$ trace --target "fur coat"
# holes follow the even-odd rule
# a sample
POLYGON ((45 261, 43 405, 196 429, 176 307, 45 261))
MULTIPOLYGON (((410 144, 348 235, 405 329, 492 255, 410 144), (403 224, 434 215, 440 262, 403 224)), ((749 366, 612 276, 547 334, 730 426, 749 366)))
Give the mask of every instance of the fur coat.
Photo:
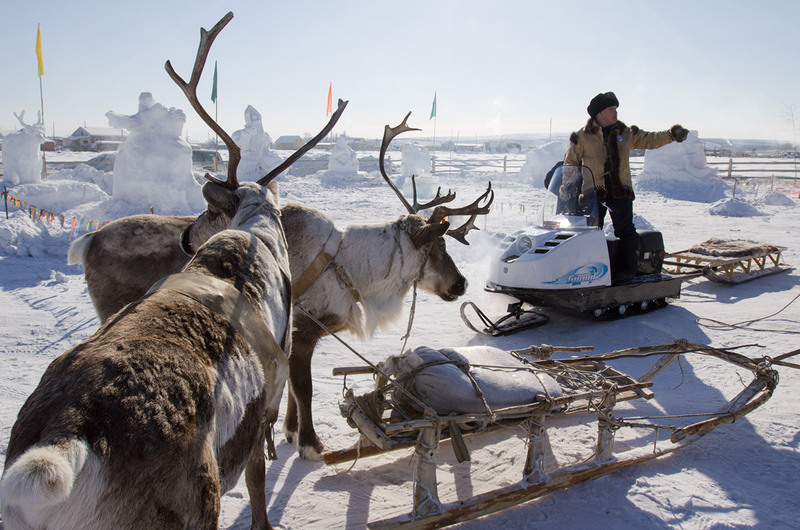
MULTIPOLYGON (((608 137, 608 141, 604 143, 602 127, 591 117, 584 128, 571 134, 569 147, 564 160, 564 165, 584 165, 592 171, 596 191, 598 199, 613 198, 635 198, 631 177, 629 158, 631 149, 652 149, 660 147, 673 141, 677 125, 668 130, 657 132, 649 132, 641 130, 636 126, 627 127, 622 121, 617 121, 608 137), (607 156, 610 160, 610 169, 607 180, 605 176, 605 164, 607 156)), ((583 184, 584 193, 589 193, 592 184, 586 179, 583 184)))

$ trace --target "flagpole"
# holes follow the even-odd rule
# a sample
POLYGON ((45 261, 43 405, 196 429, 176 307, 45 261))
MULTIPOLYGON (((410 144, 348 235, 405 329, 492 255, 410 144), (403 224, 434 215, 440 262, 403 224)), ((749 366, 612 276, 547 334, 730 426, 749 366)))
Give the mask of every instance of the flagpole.
MULTIPOLYGON (((44 125, 44 116, 43 95, 42 80, 40 75, 39 79, 40 91, 41 120, 44 131, 45 139, 46 137, 46 128, 44 125)), ((42 163, 41 178, 45 179, 47 175, 46 160, 46 151, 42 149, 42 163)))
POLYGON ((436 127, 437 117, 437 92, 435 91, 434 99, 433 101, 430 119, 433 118, 434 120, 434 132, 433 139, 432 150, 435 150, 436 127))
MULTIPOLYGON (((44 135, 46 139, 46 131, 44 114, 43 95, 43 89, 42 76, 44 72, 43 67, 43 56, 42 49, 40 25, 37 25, 37 39, 36 44, 37 66, 39 80, 40 96, 40 120, 44 131, 44 135)), ((42 161, 41 178, 45 179, 47 174, 46 163, 46 152, 42 149, 42 161)))
POLYGON ((435 150, 435 147, 436 131, 437 118, 438 117, 434 116, 434 130, 433 139, 432 150, 436 151, 435 150))
MULTIPOLYGON (((215 66, 213 78, 213 82, 211 99, 215 104, 215 122, 219 124, 218 113, 218 106, 217 83, 217 62, 215 59, 215 66)), ((216 172, 220 169, 217 167, 218 149, 218 141, 219 137, 217 132, 215 130, 215 154, 212 163, 212 170, 216 172)))

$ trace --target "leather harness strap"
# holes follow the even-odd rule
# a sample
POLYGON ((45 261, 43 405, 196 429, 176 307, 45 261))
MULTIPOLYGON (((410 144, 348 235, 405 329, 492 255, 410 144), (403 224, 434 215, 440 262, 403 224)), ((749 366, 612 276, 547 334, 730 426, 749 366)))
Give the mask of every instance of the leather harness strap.
POLYGON ((310 288, 328 266, 334 258, 334 255, 329 254, 323 249, 316 257, 309 267, 304 271, 302 275, 293 282, 292 287, 293 299, 295 300, 310 288))
POLYGON ((292 299, 296 300, 309 289, 329 266, 333 269, 339 279, 348 289, 356 302, 360 302, 360 296, 352 281, 344 270, 334 261, 343 241, 343 235, 334 228, 331 231, 325 243, 319 253, 305 271, 297 278, 292 282, 292 299), (338 242, 333 236, 338 233, 338 242), (333 247, 335 243, 335 251, 333 247))

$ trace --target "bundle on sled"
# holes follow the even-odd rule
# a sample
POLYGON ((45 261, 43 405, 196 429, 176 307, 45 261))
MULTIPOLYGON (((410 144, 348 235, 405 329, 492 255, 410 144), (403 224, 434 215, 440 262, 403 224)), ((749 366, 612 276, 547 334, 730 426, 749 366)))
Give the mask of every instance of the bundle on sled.
POLYGON ((724 424, 732 423, 769 400, 779 380, 773 364, 798 367, 783 360, 800 350, 782 356, 752 359, 733 351, 679 341, 669 345, 626 349, 599 355, 580 355, 558 360, 550 358, 554 352, 585 352, 592 347, 566 348, 535 346, 509 352, 486 346, 435 349, 423 346, 390 358, 374 367, 335 368, 334 375, 371 374, 375 381, 374 390, 358 395, 345 383, 345 393, 340 402, 341 413, 361 435, 355 447, 323 453, 323 459, 329 465, 402 448, 415 447, 413 502, 411 513, 369 524, 371 528, 411 527, 424 528, 444 526, 499 511, 576 484, 671 453, 724 424), (725 406, 702 414, 670 415, 665 425, 655 418, 630 420, 615 414, 614 406, 625 401, 654 398, 652 379, 675 359, 691 353, 707 355, 753 373, 752 382, 725 406), (519 483, 455 502, 441 503, 437 491, 436 457, 440 441, 448 438, 459 463, 471 459, 464 435, 520 426, 524 428, 524 465, 519 483), (545 429, 559 416, 586 415, 585 422, 597 422, 597 436, 593 459, 550 470, 544 462, 547 449, 545 429), (642 448, 614 453, 615 433, 622 428, 651 429, 642 448), (656 356, 654 364, 635 378, 610 365, 613 360, 656 356), (659 440, 659 429, 672 432, 668 440, 659 440))
POLYGON ((536 308, 554 308, 573 311, 603 320, 622 317, 661 308, 680 297, 682 281, 703 275, 717 282, 737 283, 787 269, 781 262, 782 247, 741 240, 711 240, 680 253, 666 253, 662 233, 654 230, 639 231, 636 239, 624 242, 606 234, 598 226, 598 204, 591 185, 594 181, 588 167, 557 164, 551 173, 537 226, 523 228, 510 233, 497 244, 495 256, 490 265, 485 287, 485 291, 511 296, 518 301, 508 306, 508 313, 496 321, 485 315, 472 301, 462 303, 461 314, 465 324, 476 332, 496 336, 547 323, 548 316, 536 308), (482 325, 471 323, 468 310, 474 311, 482 325), (636 271, 631 270, 630 259, 635 256, 636 271))

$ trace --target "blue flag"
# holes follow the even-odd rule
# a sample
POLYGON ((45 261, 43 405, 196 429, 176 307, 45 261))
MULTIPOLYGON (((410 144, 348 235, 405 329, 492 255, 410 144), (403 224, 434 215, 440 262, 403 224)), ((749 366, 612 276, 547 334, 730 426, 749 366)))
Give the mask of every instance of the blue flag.
POLYGON ((435 90, 434 100, 433 101, 431 113, 429 119, 436 117, 437 98, 437 94, 435 90))

